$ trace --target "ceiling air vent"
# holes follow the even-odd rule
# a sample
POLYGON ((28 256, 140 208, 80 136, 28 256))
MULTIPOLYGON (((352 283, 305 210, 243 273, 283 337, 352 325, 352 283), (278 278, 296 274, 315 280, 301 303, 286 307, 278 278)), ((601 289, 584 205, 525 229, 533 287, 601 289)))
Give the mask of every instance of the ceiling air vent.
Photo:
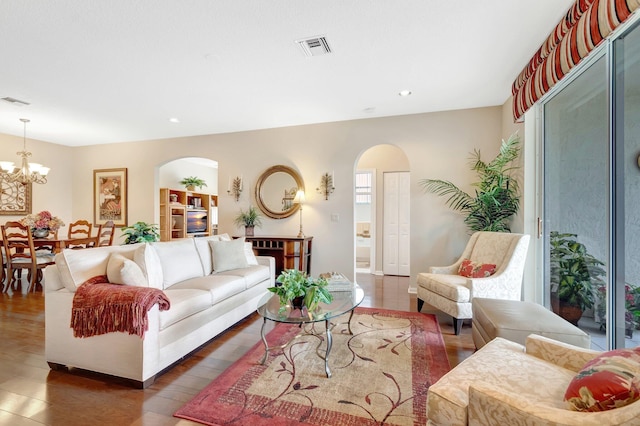
POLYGON ((309 38, 295 41, 300 45, 306 56, 317 56, 326 54, 331 53, 331 49, 325 36, 317 36, 309 38))
POLYGON ((3 97, 2 100, 13 104, 17 106, 23 106, 30 105, 30 103, 14 98, 10 97, 3 97))

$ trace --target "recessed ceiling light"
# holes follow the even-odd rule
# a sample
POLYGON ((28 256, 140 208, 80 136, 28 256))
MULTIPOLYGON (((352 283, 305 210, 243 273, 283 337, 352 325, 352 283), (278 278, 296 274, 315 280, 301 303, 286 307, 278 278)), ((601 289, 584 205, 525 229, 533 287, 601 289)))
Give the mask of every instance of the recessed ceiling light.
POLYGON ((174 117, 175 118, 170 118, 169 121, 173 123, 179 123, 180 121, 179 119, 174 117))
POLYGON ((399 96, 404 97, 410 96, 413 93, 409 90, 403 90, 399 92, 399 96))

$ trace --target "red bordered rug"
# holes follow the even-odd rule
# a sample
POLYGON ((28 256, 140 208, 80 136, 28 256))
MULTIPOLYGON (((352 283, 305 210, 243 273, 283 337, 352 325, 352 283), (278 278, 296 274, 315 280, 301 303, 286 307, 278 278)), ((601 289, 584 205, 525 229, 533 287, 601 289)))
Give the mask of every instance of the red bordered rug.
MULTIPOLYGON (((357 308, 351 324, 354 335, 348 335, 346 324, 337 324, 333 330, 333 345, 329 360, 332 377, 326 378, 323 360, 318 357, 316 349, 325 347, 324 336, 300 336, 284 349, 271 351, 264 366, 259 363, 264 353, 264 345, 260 342, 224 372, 177 412, 174 416, 209 425, 359 425, 426 425, 426 396, 429 386, 450 370, 450 366, 437 320, 434 315, 369 308, 357 308)), ((270 346, 284 344, 300 333, 300 328, 291 325, 279 324, 266 336, 270 346)))

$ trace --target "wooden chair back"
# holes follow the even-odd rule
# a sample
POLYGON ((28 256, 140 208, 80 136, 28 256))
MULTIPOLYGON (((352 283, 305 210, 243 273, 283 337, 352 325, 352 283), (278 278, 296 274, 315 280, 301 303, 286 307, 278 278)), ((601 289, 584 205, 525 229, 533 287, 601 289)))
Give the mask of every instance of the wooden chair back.
POLYGON ((6 284, 3 289, 5 293, 17 279, 14 275, 14 271, 24 269, 29 269, 30 284, 29 289, 34 286, 37 276, 38 264, 34 247, 32 234, 30 228, 17 221, 9 221, 0 227, 1 229, 7 271, 6 276, 6 284))
POLYGON ((83 238, 87 238, 91 237, 92 228, 93 224, 86 220, 78 220, 69 224, 68 235, 67 234, 68 239, 83 238))
POLYGON ((110 220, 104 224, 100 225, 98 232, 98 246, 112 246, 115 233, 115 226, 114 222, 110 220))

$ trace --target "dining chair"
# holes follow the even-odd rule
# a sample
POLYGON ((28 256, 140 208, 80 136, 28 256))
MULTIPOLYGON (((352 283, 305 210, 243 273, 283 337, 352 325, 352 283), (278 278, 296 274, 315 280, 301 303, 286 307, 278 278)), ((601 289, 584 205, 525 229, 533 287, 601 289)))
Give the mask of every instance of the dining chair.
POLYGON ((91 248, 96 246, 96 243, 99 237, 91 237, 91 233, 93 226, 88 220, 78 220, 69 224, 68 238, 65 244, 66 248, 77 249, 91 248))
POLYGON ((68 239, 82 238, 86 238, 91 237, 92 225, 89 221, 85 220, 78 220, 69 224, 68 235, 67 234, 68 239))
POLYGON ((28 270, 27 278, 29 285, 27 292, 34 290, 41 281, 42 277, 42 269, 53 263, 53 256, 38 256, 35 249, 30 228, 16 221, 9 221, 1 226, 2 237, 6 263, 6 282, 3 288, 3 292, 7 292, 12 287, 17 291, 21 286, 21 278, 18 273, 24 269, 28 270))
POLYGON ((98 246, 112 246, 115 232, 115 225, 113 221, 109 220, 104 224, 100 224, 98 232, 98 246))

